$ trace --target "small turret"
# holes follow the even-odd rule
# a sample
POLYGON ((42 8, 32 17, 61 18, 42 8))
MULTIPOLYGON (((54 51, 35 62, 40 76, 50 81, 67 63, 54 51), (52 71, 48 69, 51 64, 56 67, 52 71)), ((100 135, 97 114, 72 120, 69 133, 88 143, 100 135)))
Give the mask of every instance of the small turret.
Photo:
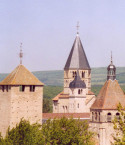
POLYGON ((111 79, 109 80, 115 80, 116 78, 116 68, 114 64, 113 66, 112 56, 112 52, 111 55, 111 63, 107 68, 107 80, 111 79))

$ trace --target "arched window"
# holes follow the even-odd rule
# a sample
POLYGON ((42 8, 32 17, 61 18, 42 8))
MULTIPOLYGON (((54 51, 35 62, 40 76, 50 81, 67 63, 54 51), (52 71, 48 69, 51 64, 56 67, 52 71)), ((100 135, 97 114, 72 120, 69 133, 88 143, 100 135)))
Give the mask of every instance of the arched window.
POLYGON ((79 107, 79 102, 78 104, 78 109, 79 107))
POLYGON ((85 76, 85 72, 82 71, 82 78, 86 77, 85 76))
POLYGON ((99 123, 100 121, 100 111, 99 113, 99 123))
POLYGON ((80 88, 78 91, 78 94, 80 94, 80 88))
POLYGON ((92 121, 94 121, 94 112, 92 112, 92 121))
POLYGON ((117 112, 116 115, 117 120, 121 119, 120 118, 120 113, 117 112))
POLYGON ((74 71, 72 73, 73 75, 73 79, 75 76, 74 71))
POLYGON ((111 122, 112 121, 112 117, 111 113, 108 113, 107 116, 107 122, 111 122))
POLYGON ((97 122, 97 112, 95 112, 95 119, 97 122))
POLYGON ((75 77, 76 75, 76 70, 75 72, 75 77))

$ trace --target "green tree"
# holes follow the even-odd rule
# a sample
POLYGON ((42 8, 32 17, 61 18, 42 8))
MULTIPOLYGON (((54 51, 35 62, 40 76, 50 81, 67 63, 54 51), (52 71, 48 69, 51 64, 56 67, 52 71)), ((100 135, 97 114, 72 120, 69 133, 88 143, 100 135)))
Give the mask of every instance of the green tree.
POLYGON ((79 119, 76 120, 72 118, 71 119, 63 118, 61 119, 57 119, 49 120, 41 126, 41 125, 36 123, 36 124, 31 125, 30 122, 23 119, 21 119, 20 123, 15 126, 17 127, 10 129, 11 128, 8 129, 6 137, 3 139, 1 135, 0 138, 0 145, 94 145, 93 138, 93 136, 94 134, 88 130, 88 123, 84 121, 80 121, 79 119))
POLYGON ((5 138, 5 140, 4 138, 3 140, 1 136, 0 144, 2 145, 6 144, 4 145, 45 145, 44 142, 43 137, 42 139, 41 129, 41 125, 40 125, 36 123, 32 125, 30 125, 30 122, 23 119, 22 118, 20 122, 17 126, 16 124, 16 127, 11 129, 9 128, 7 132, 7 134, 5 138))
POLYGON ((72 119, 68 119, 64 117, 61 119, 47 120, 47 121, 42 127, 42 134, 45 140, 45 144, 48 145, 84 145, 94 145, 93 138, 93 136, 94 134, 88 130, 88 123, 86 121, 82 121, 71 118, 72 119))
POLYGON ((115 118, 113 122, 114 124, 114 128, 116 132, 116 135, 114 137, 115 142, 113 143, 116 145, 125 145, 125 108, 122 107, 120 103, 118 106, 118 111, 120 115, 116 117, 115 118))
POLYGON ((43 98, 43 113, 47 113, 52 112, 52 101, 49 99, 43 98))

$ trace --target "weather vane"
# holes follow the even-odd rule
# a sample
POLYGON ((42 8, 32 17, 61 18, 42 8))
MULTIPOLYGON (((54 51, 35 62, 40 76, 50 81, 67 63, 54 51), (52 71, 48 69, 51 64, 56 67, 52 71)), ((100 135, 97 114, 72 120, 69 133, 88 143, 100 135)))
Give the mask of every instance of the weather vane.
POLYGON ((20 59, 20 64, 22 64, 23 53, 22 50, 22 42, 20 45, 20 51, 19 55, 20 59))
POLYGON ((112 50, 111 53, 111 65, 113 63, 112 58, 112 50))
POLYGON ((80 25, 79 27, 79 22, 77 22, 77 27, 76 25, 77 30, 77 34, 79 34, 79 29, 80 25))

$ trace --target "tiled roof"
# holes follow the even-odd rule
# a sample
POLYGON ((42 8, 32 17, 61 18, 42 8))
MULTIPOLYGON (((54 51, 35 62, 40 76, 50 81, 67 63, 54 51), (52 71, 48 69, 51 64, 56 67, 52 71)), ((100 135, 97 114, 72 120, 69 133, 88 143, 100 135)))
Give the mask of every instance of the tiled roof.
POLYGON ((89 89, 88 94, 89 95, 96 95, 91 91, 89 89))
POLYGON ((71 117, 76 118, 86 119, 90 119, 90 113, 43 113, 43 119, 49 119, 60 118, 64 117, 69 118, 71 117))
POLYGON ((91 109, 117 109, 118 104, 121 103, 122 106, 125 107, 125 97, 124 93, 120 87, 117 80, 111 81, 113 80, 110 80, 106 81, 99 94, 97 97, 97 98, 91 107, 91 109))
POLYGON ((90 67, 85 53, 83 47, 79 36, 77 35, 73 45, 70 53, 65 66, 64 68, 65 70, 70 69, 88 69, 86 70, 90 69, 90 67))
POLYGON ((64 94, 64 92, 62 92, 58 94, 58 95, 51 100, 56 101, 58 101, 59 98, 69 98, 69 94, 64 94))
POLYGON ((0 85, 45 85, 40 81, 28 70, 22 65, 20 65, 16 67, 1 83, 0 81, 0 85))

